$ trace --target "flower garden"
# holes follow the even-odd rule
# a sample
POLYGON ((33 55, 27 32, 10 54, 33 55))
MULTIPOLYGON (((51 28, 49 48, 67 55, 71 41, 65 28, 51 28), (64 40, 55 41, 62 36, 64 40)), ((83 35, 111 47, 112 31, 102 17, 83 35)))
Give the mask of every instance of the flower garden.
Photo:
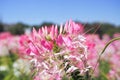
POLYGON ((120 80, 120 33, 113 34, 113 38, 112 39, 109 35, 105 34, 102 36, 102 39, 99 38, 99 35, 95 34, 88 34, 84 31, 84 27, 82 24, 78 24, 74 22, 70 19, 69 21, 59 27, 55 25, 49 27, 47 26, 40 27, 38 31, 34 28, 33 28, 31 33, 29 34, 24 34, 19 36, 15 36, 8 32, 6 32, 0 33, 0 80, 120 80))

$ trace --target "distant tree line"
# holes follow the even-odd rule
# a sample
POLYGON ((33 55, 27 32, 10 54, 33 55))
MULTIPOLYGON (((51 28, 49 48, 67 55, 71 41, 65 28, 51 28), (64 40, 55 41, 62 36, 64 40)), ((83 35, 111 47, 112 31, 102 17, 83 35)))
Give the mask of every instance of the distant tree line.
POLYGON ((19 35, 24 34, 26 28, 27 28, 31 27, 27 25, 22 23, 18 23, 10 25, 8 25, 0 23, 0 32, 8 31, 14 35, 19 35))
POLYGON ((2 23, 0 23, 0 32, 3 32, 4 31, 4 27, 2 23))
MULTIPOLYGON (((94 23, 82 23, 84 27, 85 30, 84 31, 87 35, 87 33, 91 34, 95 33, 100 35, 100 38, 103 34, 107 34, 111 36, 112 37, 114 33, 118 33, 119 32, 120 34, 120 26, 116 26, 112 24, 108 23, 101 23, 98 22, 94 23)), ((36 28, 37 30, 43 26, 44 28, 44 26, 48 26, 48 27, 56 24, 48 22, 45 22, 39 25, 35 25, 31 26, 26 24, 21 23, 17 23, 13 25, 7 26, 9 27, 5 27, 5 25, 1 23, 0 24, 0 32, 7 31, 8 31, 15 35, 19 35, 24 34, 25 30, 25 29, 30 28, 31 28, 32 31, 32 27, 36 28), (5 29, 6 28, 8 29, 5 29)), ((75 21, 78 23, 79 23, 79 21, 75 21)))
POLYGON ((116 26, 112 24, 108 23, 92 23, 90 24, 89 22, 88 24, 84 24, 85 29, 85 33, 86 32, 91 34, 96 33, 94 34, 99 34, 100 38, 103 34, 107 34, 111 36, 112 37, 114 33, 120 33, 120 26, 116 26), (87 31, 88 31, 89 32, 87 32, 87 31))
POLYGON ((26 28, 30 27, 29 26, 25 24, 21 23, 19 23, 15 24, 15 25, 8 28, 8 32, 9 30, 12 34, 19 35, 24 34, 26 28))

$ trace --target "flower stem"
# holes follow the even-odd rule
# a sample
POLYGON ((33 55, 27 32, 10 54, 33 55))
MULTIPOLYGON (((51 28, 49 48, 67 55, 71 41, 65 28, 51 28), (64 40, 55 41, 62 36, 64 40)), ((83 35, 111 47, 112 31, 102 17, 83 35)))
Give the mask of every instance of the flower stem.
POLYGON ((107 47, 113 42, 117 40, 120 40, 120 37, 116 37, 118 38, 114 38, 109 41, 105 46, 99 55, 97 62, 92 72, 92 76, 93 74, 94 73, 97 66, 103 53, 104 53, 107 47))

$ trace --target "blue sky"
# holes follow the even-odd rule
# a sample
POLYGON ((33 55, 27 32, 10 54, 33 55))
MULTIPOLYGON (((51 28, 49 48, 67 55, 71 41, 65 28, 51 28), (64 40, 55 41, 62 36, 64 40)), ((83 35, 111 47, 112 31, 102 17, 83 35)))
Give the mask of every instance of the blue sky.
POLYGON ((10 23, 23 22, 29 24, 39 24, 45 21, 49 22, 53 22, 59 24, 63 23, 68 20, 70 19, 77 20, 83 22, 103 22, 108 22, 116 25, 120 25, 120 0, 0 0, 0 18, 2 22, 6 23, 10 23))

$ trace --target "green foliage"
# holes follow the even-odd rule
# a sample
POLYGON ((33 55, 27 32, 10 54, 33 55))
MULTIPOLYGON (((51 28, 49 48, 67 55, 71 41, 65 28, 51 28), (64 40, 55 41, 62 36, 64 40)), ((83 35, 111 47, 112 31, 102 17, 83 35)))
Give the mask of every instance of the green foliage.
POLYGON ((110 69, 110 66, 108 62, 104 60, 101 60, 99 63, 99 76, 97 77, 95 77, 91 80, 108 80, 107 75, 110 69))
POLYGON ((79 70, 75 70, 74 73, 73 71, 71 75, 73 80, 85 80, 85 77, 80 75, 80 74, 79 70))
POLYGON ((95 22, 97 23, 91 23, 93 24, 87 23, 89 24, 82 24, 86 26, 83 27, 85 28, 85 32, 93 34, 94 33, 99 34, 101 38, 103 34, 107 34, 111 36, 112 37, 114 33, 120 32, 120 26, 116 26, 112 24, 106 23, 99 23, 95 22))
MULTIPOLYGON (((72 72, 69 77, 65 75, 64 76, 62 79, 63 80, 94 80, 92 79, 91 78, 89 74, 85 76, 86 75, 80 75, 80 71, 78 70, 76 70, 72 72), (71 77, 70 78, 70 76, 71 76, 71 77)), ((86 73, 87 73, 87 72, 86 71, 86 73)))
POLYGON ((45 26, 49 27, 56 24, 49 22, 43 22, 42 24, 38 25, 33 25, 33 27, 37 30, 42 27, 46 27, 45 26))
MULTIPOLYGON (((108 23, 102 23, 97 22, 93 23, 83 23, 84 28, 86 33, 91 33, 91 34, 95 33, 100 35, 101 38, 103 34, 107 34, 111 36, 112 37, 114 33, 120 32, 120 26, 116 26, 112 24, 108 23)), ((9 30, 12 34, 16 34, 19 35, 24 33, 25 29, 26 28, 31 27, 27 25, 22 23, 18 23, 16 24, 11 27, 6 27, 8 28, 8 32, 9 30)), ((38 25, 33 25, 33 27, 37 30, 42 27, 48 26, 46 27, 48 27, 56 24, 49 22, 43 22, 42 24, 38 25)), ((4 31, 4 24, 3 26, 1 22, 0 25, 0 32, 3 31, 4 31)), ((79 23, 79 21, 75 21, 78 23, 79 23)), ((58 30, 59 28, 61 26, 58 26, 58 30)))
POLYGON ((106 24, 102 24, 100 28, 101 31, 102 29, 102 34, 106 34, 105 33, 110 35, 111 37, 116 31, 116 27, 115 26, 111 24, 105 23, 106 24))
POLYGON ((48 22, 44 22, 39 26, 41 27, 48 26, 48 27, 56 24, 48 22))
POLYGON ((0 57, 0 66, 6 66, 7 68, 8 69, 1 71, 0 69, 0 80, 32 80, 32 78, 30 77, 31 76, 23 73, 22 72, 20 76, 15 76, 14 73, 13 64, 18 58, 18 56, 16 54, 10 53, 10 55, 6 56, 0 57))
POLYGON ((110 68, 109 63, 107 61, 101 60, 99 66, 100 64, 99 68, 101 72, 107 74, 109 72, 110 68))
POLYGON ((4 31, 4 27, 2 23, 0 23, 0 32, 3 32, 4 31))
POLYGON ((56 53, 60 52, 60 49, 56 43, 54 43, 53 52, 56 53))
POLYGON ((22 23, 18 23, 16 24, 11 27, 9 27, 8 32, 9 30, 12 34, 16 35, 19 35, 24 34, 25 28, 28 28, 29 26, 22 23))

